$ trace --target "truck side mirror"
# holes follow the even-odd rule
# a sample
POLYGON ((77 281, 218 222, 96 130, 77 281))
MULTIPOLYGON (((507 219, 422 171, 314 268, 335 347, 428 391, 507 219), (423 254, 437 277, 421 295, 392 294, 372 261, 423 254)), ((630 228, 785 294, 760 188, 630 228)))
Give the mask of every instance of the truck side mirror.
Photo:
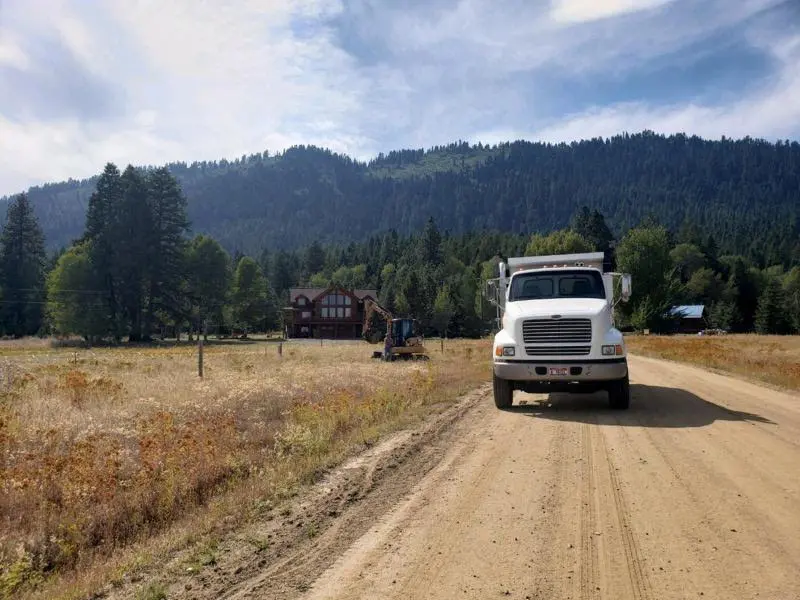
POLYGON ((628 302, 631 296, 632 292, 632 280, 630 274, 623 274, 621 280, 621 300, 624 302, 628 302))

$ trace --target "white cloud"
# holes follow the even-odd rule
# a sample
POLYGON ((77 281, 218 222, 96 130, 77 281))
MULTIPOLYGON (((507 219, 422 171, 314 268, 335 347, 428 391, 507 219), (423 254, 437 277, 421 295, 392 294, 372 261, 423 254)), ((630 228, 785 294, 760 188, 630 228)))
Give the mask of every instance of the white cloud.
POLYGON ((352 59, 335 45, 321 20, 340 8, 337 2, 322 0, 223 1, 200 3, 191 0, 110 2, 103 8, 52 1, 46 16, 30 24, 41 34, 42 30, 59 38, 87 69, 107 77, 124 103, 120 118, 98 122, 64 119, 49 123, 0 119, 0 155, 15 156, 13 170, 6 165, 0 174, 3 191, 69 175, 80 177, 99 172, 106 161, 158 164, 170 160, 187 160, 237 156, 267 149, 277 151, 294 144, 317 144, 358 156, 374 144, 348 118, 358 112, 366 85, 351 66, 352 59), (315 35, 305 38, 292 30, 298 19, 311 19, 315 35))
POLYGON ((624 131, 635 132, 647 129, 663 134, 682 133, 716 139, 723 136, 735 138, 749 136, 775 140, 800 136, 800 35, 773 38, 769 45, 775 58, 783 63, 777 77, 765 87, 745 95, 737 101, 721 105, 702 105, 691 102, 685 104, 666 106, 654 106, 642 103, 622 103, 609 106, 597 106, 580 114, 569 116, 532 134, 531 138, 554 142, 596 137, 608 137, 624 131))
POLYGON ((587 22, 619 15, 652 9, 666 4, 673 0, 552 0, 551 15, 554 21, 566 23, 587 22))
POLYGON ((362 158, 400 147, 427 147, 460 139, 492 143, 525 137, 570 139, 644 129, 679 130, 717 137, 721 134, 786 137, 800 121, 796 66, 800 62, 797 41, 757 29, 748 30, 747 43, 770 52, 780 69, 776 78, 756 93, 720 106, 701 104, 687 86, 683 101, 667 106, 643 98, 627 104, 604 103, 577 115, 557 114, 574 90, 548 84, 548 74, 591 91, 591 80, 616 81, 664 56, 681 52, 726 29, 738 27, 781 0, 554 0, 551 4, 521 0, 434 0, 407 3, 331 0, 110 0, 98 4, 77 0, 36 0, 36 10, 30 10, 31 0, 0 0, 0 89, 12 88, 26 74, 25 98, 0 96, 0 194, 17 191, 30 184, 98 173, 106 162, 146 164, 232 157, 299 144, 315 144, 362 158), (70 55, 61 64, 77 72, 55 77, 46 52, 70 55), (330 18, 352 20, 347 31, 330 18))

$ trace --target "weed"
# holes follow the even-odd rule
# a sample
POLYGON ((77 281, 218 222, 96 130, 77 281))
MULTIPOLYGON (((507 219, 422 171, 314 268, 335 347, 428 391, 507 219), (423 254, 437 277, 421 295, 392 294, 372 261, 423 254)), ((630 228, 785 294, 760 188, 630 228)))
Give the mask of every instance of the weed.
POLYGON ((252 544, 256 549, 257 552, 262 552, 268 549, 270 545, 269 540, 265 539, 252 538, 248 538, 248 542, 252 544))
POLYGON ((213 540, 201 545, 194 553, 188 562, 190 572, 198 572, 204 567, 213 566, 217 564, 218 560, 218 541, 213 540))
MULTIPOLYGON (((202 539, 212 533, 215 520, 208 515, 224 506, 224 515, 234 515, 232 525, 281 505, 283 517, 292 515, 292 498, 301 483, 312 480, 355 448, 374 442, 381 434, 427 414, 430 405, 456 398, 460 390, 490 378, 489 343, 451 341, 452 353, 433 356, 429 363, 384 363, 371 360, 369 345, 292 345, 281 357, 257 347, 208 346, 205 379, 197 380, 194 348, 99 348, 83 352, 77 365, 72 361, 72 349, 51 349, 47 345, 9 354, 2 373, 10 374, 0 405, 0 449, 4 475, 0 480, 0 509, 8 526, 0 540, 0 591, 23 597, 37 585, 39 596, 57 597, 59 577, 73 577, 72 597, 90 597, 99 582, 118 579, 117 563, 108 557, 124 553, 130 542, 157 535, 179 522, 187 537, 202 539)), ((194 556, 196 568, 216 563, 217 549, 206 544, 194 556)), ((315 526, 307 526, 308 536, 319 535, 315 526)), ((253 545, 266 548, 266 540, 253 545)))
POLYGON ((28 553, 23 551, 21 556, 6 566, 0 574, 0 597, 5 598, 13 597, 15 591, 25 583, 33 583, 37 581, 41 578, 34 568, 32 556, 28 553))
POLYGON ((66 391, 73 406, 80 406, 85 402, 89 386, 89 377, 85 372, 78 370, 73 370, 67 372, 62 378, 61 387, 66 391))
POLYGON ((136 600, 167 600, 167 594, 166 589, 163 584, 155 582, 148 585, 148 586, 141 590, 136 595, 136 600))

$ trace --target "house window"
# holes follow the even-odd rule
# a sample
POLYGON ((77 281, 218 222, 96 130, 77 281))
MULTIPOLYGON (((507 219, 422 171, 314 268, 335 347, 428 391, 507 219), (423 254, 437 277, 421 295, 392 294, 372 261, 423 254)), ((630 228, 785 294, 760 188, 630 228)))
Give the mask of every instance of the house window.
POLYGON ((300 306, 305 306, 307 302, 307 300, 306 298, 301 296, 297 300, 297 304, 300 306))
POLYGON ((322 298, 320 303, 324 306, 321 310, 321 316, 324 318, 350 318, 352 315, 352 309, 350 308, 352 304, 352 298, 347 295, 339 293, 331 293, 322 298))
POLYGON ((305 319, 310 319, 312 314, 310 311, 303 311, 302 314, 302 318, 305 319))

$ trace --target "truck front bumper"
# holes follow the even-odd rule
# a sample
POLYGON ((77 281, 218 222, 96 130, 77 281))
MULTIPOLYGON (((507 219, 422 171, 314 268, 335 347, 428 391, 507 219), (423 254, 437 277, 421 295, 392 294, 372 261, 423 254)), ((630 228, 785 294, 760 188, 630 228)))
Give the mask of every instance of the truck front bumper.
POLYGON ((494 373, 497 378, 511 381, 528 382, 557 382, 561 383, 580 382, 602 382, 623 379, 628 373, 627 361, 625 357, 600 360, 539 361, 531 360, 494 360, 494 373), (566 374, 551 374, 551 368, 566 368, 566 374))

